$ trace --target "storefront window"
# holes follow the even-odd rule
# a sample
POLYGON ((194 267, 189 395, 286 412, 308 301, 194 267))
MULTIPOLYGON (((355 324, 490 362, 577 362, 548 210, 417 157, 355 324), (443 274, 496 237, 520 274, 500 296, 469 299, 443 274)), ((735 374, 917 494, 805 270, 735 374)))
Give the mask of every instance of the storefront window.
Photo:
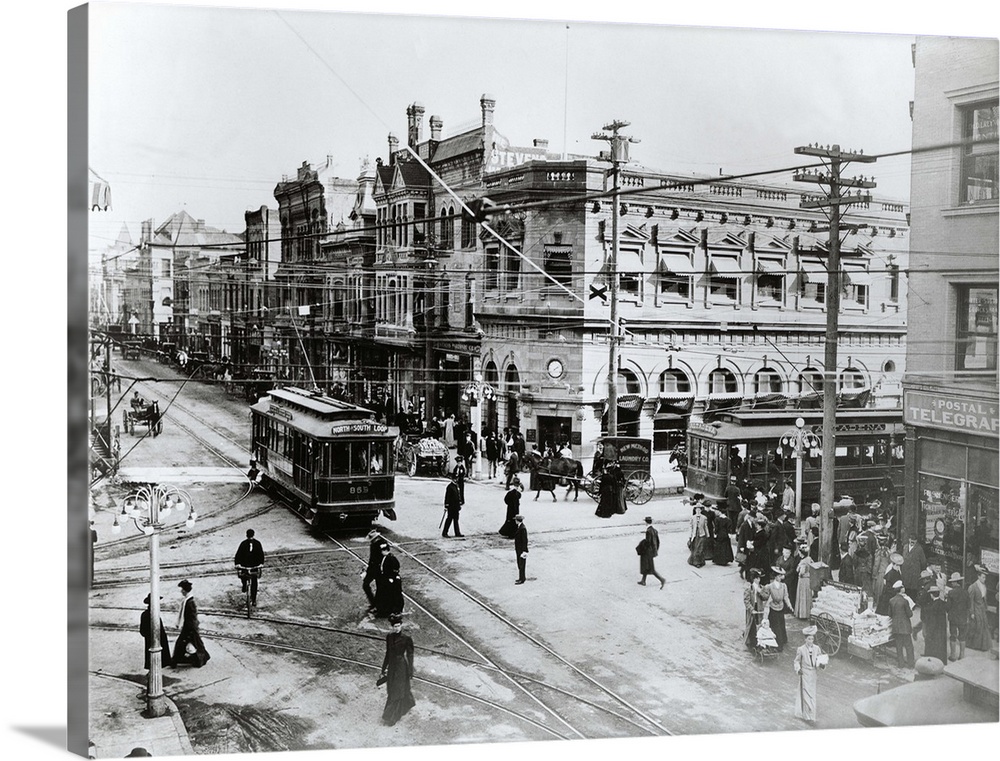
POLYGON ((929 562, 938 562, 946 574, 957 572, 964 574, 963 549, 965 533, 966 492, 960 481, 936 476, 920 475, 920 504, 917 528, 917 538, 923 542, 929 562))

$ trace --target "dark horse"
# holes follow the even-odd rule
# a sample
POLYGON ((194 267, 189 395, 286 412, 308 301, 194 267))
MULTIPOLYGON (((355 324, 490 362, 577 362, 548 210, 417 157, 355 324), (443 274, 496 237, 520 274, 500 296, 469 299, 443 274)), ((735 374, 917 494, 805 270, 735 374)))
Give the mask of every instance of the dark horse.
POLYGON ((525 459, 529 469, 535 476, 536 500, 541 491, 549 491, 555 500, 554 486, 559 485, 564 485, 568 488, 564 499, 568 500, 570 489, 574 494, 574 501, 578 501, 579 485, 584 476, 584 468, 581 462, 571 458, 563 457, 558 454, 550 458, 542 455, 536 451, 526 452, 525 459))

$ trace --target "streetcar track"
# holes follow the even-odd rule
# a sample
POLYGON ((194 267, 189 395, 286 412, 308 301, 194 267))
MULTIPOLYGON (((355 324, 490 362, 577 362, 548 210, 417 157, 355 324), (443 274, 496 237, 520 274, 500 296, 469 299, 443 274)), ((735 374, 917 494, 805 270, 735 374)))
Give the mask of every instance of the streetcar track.
MULTIPOLYGON (((268 648, 326 660, 339 662, 377 672, 381 671, 381 661, 377 665, 344 656, 340 656, 306 648, 204 631, 200 632, 203 638, 221 641, 226 641, 250 646, 268 648)), ((424 677, 413 675, 412 681, 442 690, 460 697, 483 705, 522 721, 557 739, 572 739, 531 717, 520 713, 504 705, 456 687, 424 677)), ((127 625, 103 624, 91 623, 90 628, 111 631, 131 630, 127 625)))
MULTIPOLYGON (((457 662, 493 673, 529 682, 539 687, 544 688, 619 720, 634 724, 629 718, 605 706, 600 705, 564 688, 551 684, 531 675, 505 669, 492 662, 484 663, 460 654, 446 652, 423 646, 414 645, 417 652, 443 659, 457 662)), ((362 632, 310 622, 255 613, 250 621, 288 627, 313 630, 366 640, 381 646, 385 635, 362 632)), ((213 608, 203 608, 198 611, 200 617, 231 619, 242 621, 246 620, 245 614, 213 608)), ((92 605, 92 610, 136 612, 141 609, 130 606, 92 605)), ((201 629, 202 636, 225 638, 233 638, 232 636, 201 629)), ((107 624, 90 624, 96 628, 109 627, 128 629, 127 625, 107 624)), ((248 640, 255 644, 263 644, 263 639, 248 640)), ((327 653, 328 657, 340 657, 327 653)), ((279 643, 269 643, 281 647, 279 643)))
MULTIPOLYGON (((657 721, 566 659, 507 617, 493 606, 472 594, 424 562, 413 553, 396 544, 397 549, 426 570, 430 574, 503 623, 510 629, 542 650, 599 690, 659 731, 654 731, 626 717, 621 717, 633 726, 648 734, 673 734, 657 721)), ((571 724, 554 709, 520 685, 501 667, 492 659, 482 653, 456 631, 410 595, 405 596, 410 602, 466 647, 507 677, 521 690, 580 738, 585 739, 586 735, 571 724)), ((329 534, 323 534, 331 541, 345 549, 359 561, 365 564, 366 560, 329 534)), ((605 708, 601 708, 607 713, 612 714, 605 708)))

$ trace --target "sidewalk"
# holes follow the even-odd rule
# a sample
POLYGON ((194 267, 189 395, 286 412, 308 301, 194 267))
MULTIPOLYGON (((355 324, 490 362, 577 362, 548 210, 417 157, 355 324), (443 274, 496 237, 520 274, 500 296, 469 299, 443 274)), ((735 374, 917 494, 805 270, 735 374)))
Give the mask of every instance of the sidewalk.
POLYGON ((183 722, 172 700, 166 698, 168 713, 159 718, 145 718, 142 713, 145 709, 145 686, 132 681, 100 672, 89 673, 90 734, 91 752, 96 759, 125 757, 135 748, 142 747, 154 757, 190 755, 193 751, 183 722))

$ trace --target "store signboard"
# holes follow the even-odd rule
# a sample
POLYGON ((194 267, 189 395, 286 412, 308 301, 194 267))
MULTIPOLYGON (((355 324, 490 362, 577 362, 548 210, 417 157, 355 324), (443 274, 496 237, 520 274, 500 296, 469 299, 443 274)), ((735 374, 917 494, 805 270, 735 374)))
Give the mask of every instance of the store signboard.
POLYGON ((1000 571, 1000 553, 994 550, 985 549, 981 549, 981 563, 993 574, 998 574, 1000 571))
POLYGON ((904 395, 904 422, 911 425, 926 426, 951 431, 987 436, 996 436, 1000 431, 1000 405, 994 402, 907 390, 904 395))

